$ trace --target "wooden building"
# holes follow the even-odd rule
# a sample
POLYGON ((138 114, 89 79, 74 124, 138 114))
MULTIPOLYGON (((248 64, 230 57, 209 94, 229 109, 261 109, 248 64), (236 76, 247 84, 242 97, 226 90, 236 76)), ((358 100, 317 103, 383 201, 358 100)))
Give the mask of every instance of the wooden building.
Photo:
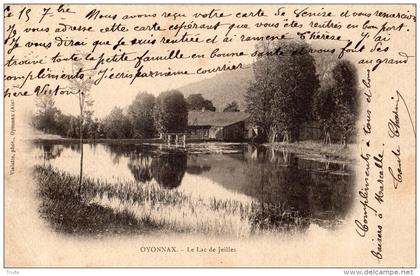
POLYGON ((242 141, 248 138, 248 134, 247 123, 249 115, 243 112, 222 112, 200 111, 190 111, 188 114, 188 133, 190 139, 211 140, 228 141, 242 141))

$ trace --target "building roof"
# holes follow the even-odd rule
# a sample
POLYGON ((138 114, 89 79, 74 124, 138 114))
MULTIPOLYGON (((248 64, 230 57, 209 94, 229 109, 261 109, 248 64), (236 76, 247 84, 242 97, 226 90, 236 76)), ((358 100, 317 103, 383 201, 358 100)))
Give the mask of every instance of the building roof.
POLYGON ((239 122, 244 121, 249 117, 249 114, 242 112, 222 112, 200 111, 188 111, 188 126, 220 126, 222 127, 231 125, 239 122))

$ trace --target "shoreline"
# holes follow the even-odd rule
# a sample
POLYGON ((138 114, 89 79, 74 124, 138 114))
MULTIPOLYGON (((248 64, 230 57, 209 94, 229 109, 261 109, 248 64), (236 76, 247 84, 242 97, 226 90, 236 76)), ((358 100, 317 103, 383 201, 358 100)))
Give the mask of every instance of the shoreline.
POLYGON ((286 150, 291 152, 305 155, 330 159, 336 161, 346 162, 353 163, 356 159, 353 155, 354 149, 357 144, 349 144, 346 148, 340 144, 335 144, 325 145, 318 141, 302 141, 294 143, 285 143, 281 142, 271 143, 266 143, 262 144, 264 147, 271 148, 275 150, 286 150))
MULTIPOLYGON (((353 154, 356 144, 350 144, 345 148, 340 144, 335 144, 325 145, 318 141, 309 140, 307 141, 301 141, 293 143, 285 143, 281 142, 257 144, 257 145, 276 150, 286 150, 290 152, 304 155, 318 159, 326 159, 335 161, 353 163, 356 159, 353 154)), ((139 139, 134 138, 128 139, 111 139, 101 138, 99 139, 83 139, 83 143, 96 143, 111 144, 115 143, 124 144, 161 144, 165 146, 166 142, 159 138, 139 139)), ((42 135, 29 140, 35 143, 49 142, 52 143, 78 143, 81 141, 77 138, 72 138, 58 137, 54 135, 42 135)), ((205 143, 209 142, 220 143, 230 143, 232 142, 210 139, 205 140, 201 139, 187 139, 186 143, 205 143)), ((245 143, 249 144, 249 141, 242 141, 236 143, 245 143)))

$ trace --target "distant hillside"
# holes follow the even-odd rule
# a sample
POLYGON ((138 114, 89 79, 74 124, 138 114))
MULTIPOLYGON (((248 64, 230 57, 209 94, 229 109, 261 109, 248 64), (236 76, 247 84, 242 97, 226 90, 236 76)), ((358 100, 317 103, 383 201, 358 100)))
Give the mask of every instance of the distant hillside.
POLYGON ((245 110, 245 101, 244 96, 249 85, 254 79, 252 68, 250 68, 233 71, 229 71, 218 74, 214 77, 197 82, 178 88, 187 98, 188 95, 201 93, 205 99, 211 100, 218 111, 222 111, 225 106, 232 101, 236 101, 239 105, 241 111, 245 110))
MULTIPOLYGON (((218 74, 214 77, 186 85, 178 89, 187 97, 188 95, 201 93, 205 99, 211 100, 218 111, 222 111, 225 106, 233 101, 237 102, 241 111, 245 111, 245 95, 250 83, 254 81, 254 74, 251 66, 248 68, 235 71, 229 71, 218 74)), ((333 55, 314 55, 316 72, 319 77, 321 87, 325 86, 332 81, 332 75, 331 71, 338 61, 333 55)))

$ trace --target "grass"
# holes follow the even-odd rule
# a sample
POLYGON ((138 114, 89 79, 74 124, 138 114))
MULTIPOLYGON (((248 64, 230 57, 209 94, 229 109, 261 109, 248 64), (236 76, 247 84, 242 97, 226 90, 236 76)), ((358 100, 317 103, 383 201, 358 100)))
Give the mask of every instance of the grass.
POLYGON ((101 236, 116 233, 122 234, 143 233, 150 231, 164 231, 187 233, 202 233, 212 235, 227 235, 239 237, 243 237, 261 233, 269 233, 285 231, 292 233, 305 229, 309 224, 309 218, 304 218, 296 211, 290 210, 285 203, 281 203, 268 205, 253 201, 241 201, 233 199, 222 200, 214 197, 194 198, 175 189, 165 189, 153 182, 143 184, 132 182, 113 183, 87 178, 83 178, 81 193, 79 191, 79 178, 57 170, 49 166, 35 166, 34 175, 38 185, 38 193, 41 203, 39 211, 42 217, 48 221, 55 230, 66 233, 101 236))
POLYGON ((92 202, 88 202, 89 195, 85 194, 81 197, 78 191, 78 179, 61 172, 55 171, 48 167, 39 167, 35 167, 35 176, 38 183, 38 196, 42 199, 39 209, 40 215, 49 222, 55 230, 66 233, 94 235, 98 236, 116 233, 125 233, 142 232, 151 228, 151 224, 146 221, 140 222, 133 215, 126 211, 117 213, 111 209, 92 202))
POLYGON ((351 144, 346 147, 340 144, 334 144, 326 145, 318 141, 301 141, 303 142, 291 143, 286 143, 280 142, 274 143, 264 144, 264 146, 273 148, 276 150, 288 150, 292 152, 309 155, 321 155, 327 159, 331 159, 339 161, 348 162, 352 162, 356 159, 352 155, 353 151, 354 153, 355 144, 351 144))

